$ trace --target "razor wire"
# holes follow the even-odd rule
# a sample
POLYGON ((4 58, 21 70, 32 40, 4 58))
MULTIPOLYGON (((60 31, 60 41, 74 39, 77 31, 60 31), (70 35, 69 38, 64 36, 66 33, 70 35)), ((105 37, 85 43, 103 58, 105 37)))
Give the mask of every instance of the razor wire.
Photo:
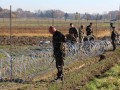
MULTIPOLYGON (((24 50, 20 49, 19 51, 13 50, 12 53, 12 62, 13 68, 12 73, 13 71, 13 77, 15 81, 20 82, 29 81, 31 80, 38 75, 42 75, 49 71, 50 71, 54 70, 55 66, 55 61, 53 55, 53 51, 52 44, 48 43, 43 43, 43 45, 39 46, 34 46, 33 48, 23 49, 24 50)), ((98 40, 96 41, 87 41, 80 43, 71 44, 70 42, 66 42, 66 48, 65 65, 66 65, 70 64, 76 60, 80 57, 84 58, 89 57, 97 56, 102 54, 106 51, 108 50, 112 50, 112 45, 110 40, 98 40)), ((0 78, 1 80, 5 80, 5 79, 10 77, 10 55, 6 52, 8 51, 0 50, 0 78)))
POLYGON ((5 78, 9 78, 10 76, 9 77, 10 73, 10 55, 6 52, 4 50, 0 50, 0 80, 2 80, 3 76, 5 78))

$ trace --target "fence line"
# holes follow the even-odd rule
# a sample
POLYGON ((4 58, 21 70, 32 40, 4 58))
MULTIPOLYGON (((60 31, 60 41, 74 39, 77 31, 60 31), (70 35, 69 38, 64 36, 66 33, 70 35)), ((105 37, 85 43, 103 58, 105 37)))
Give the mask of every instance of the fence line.
MULTIPOLYGON (((49 71, 51 71, 56 68, 55 67, 53 60, 54 59, 52 55, 53 54, 52 50, 53 52, 52 45, 51 47, 49 43, 48 46, 49 47, 43 47, 45 46, 44 43, 42 47, 36 46, 33 47, 35 48, 29 48, 25 50, 24 49, 19 51, 19 48, 18 51, 12 51, 12 53, 11 57, 5 50, 0 50, 0 53, 5 57, 1 57, 0 62, 0 78, 3 80, 5 80, 5 78, 10 78, 11 76, 11 65, 10 60, 12 55, 12 72, 13 78, 14 79, 19 81, 17 82, 21 82, 22 79, 22 82, 31 80, 33 78, 38 75, 44 74, 49 71)), ((101 40, 97 41, 86 41, 82 43, 70 44, 72 43, 67 42, 66 45, 67 51, 66 49, 65 65, 70 64, 76 60, 80 60, 77 58, 81 57, 83 58, 97 56, 102 54, 106 51, 108 50, 112 50, 112 46, 111 41, 107 40, 101 40)))

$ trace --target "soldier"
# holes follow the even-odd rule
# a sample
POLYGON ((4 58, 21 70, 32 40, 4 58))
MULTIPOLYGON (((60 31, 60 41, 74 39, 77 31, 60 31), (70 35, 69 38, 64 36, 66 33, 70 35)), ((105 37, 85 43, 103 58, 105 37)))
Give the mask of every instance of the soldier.
POLYGON ((83 35, 84 34, 83 31, 83 25, 81 25, 79 29, 79 43, 83 42, 82 41, 83 35))
POLYGON ((53 35, 52 39, 53 45, 53 54, 56 61, 56 67, 58 71, 57 74, 57 78, 54 80, 59 80, 57 79, 63 80, 63 72, 64 60, 63 62, 65 55, 63 48, 64 50, 63 45, 63 44, 65 41, 65 37, 61 32, 57 31, 55 27, 51 26, 49 28, 49 32, 53 35))
POLYGON ((71 22, 70 24, 69 35, 70 35, 77 40, 74 41, 77 41, 78 35, 78 31, 77 30, 71 22))
POLYGON ((110 24, 110 30, 114 27, 112 21, 110 24))
POLYGON ((89 23, 91 24, 87 26, 86 29, 86 34, 87 36, 92 35, 93 31, 92 28, 92 24, 94 23, 89 23))
POLYGON ((115 51, 116 47, 116 42, 115 41, 117 36, 117 32, 115 31, 115 27, 113 25, 112 29, 111 38, 113 47, 113 51, 115 51))

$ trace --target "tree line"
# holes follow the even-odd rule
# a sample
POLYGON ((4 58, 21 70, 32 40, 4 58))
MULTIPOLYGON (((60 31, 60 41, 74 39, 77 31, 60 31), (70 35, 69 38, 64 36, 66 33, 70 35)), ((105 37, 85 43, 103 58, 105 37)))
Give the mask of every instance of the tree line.
MULTIPOLYGON (((18 10, 12 11, 12 17, 15 18, 53 18, 66 19, 64 20, 71 19, 77 19, 75 20, 79 19, 92 20, 97 20, 95 19, 100 20, 104 20, 102 19, 107 20, 120 20, 120 11, 117 10, 113 11, 105 12, 102 14, 96 13, 98 14, 88 14, 90 13, 81 14, 77 12, 73 13, 68 13, 61 10, 47 10, 43 11, 41 10, 37 10, 34 12, 24 10, 20 8, 16 9, 18 10)), ((1 6, 0 9, 0 18, 9 18, 10 11, 7 9, 3 9, 1 6)))

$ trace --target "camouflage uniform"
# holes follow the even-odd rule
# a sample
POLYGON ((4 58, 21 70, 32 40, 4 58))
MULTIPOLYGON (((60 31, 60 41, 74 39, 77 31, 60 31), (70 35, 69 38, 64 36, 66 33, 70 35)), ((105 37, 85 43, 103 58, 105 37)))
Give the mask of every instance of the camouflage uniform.
POLYGON ((73 38, 74 36, 77 40, 78 34, 78 32, 76 28, 75 27, 71 27, 69 30, 69 34, 72 35, 73 35, 73 38))
POLYGON ((79 28, 79 43, 83 42, 82 41, 83 35, 84 34, 82 30, 83 30, 83 28, 79 28))
POLYGON ((112 43, 113 47, 113 52, 116 48, 116 44, 115 41, 117 34, 115 31, 112 31, 111 36, 112 43))
POLYGON ((88 36, 92 34, 93 33, 92 29, 90 25, 89 24, 86 28, 86 35, 88 36))
POLYGON ((57 31, 53 34, 53 47, 54 51, 53 49, 54 54, 53 52, 54 56, 54 57, 56 61, 56 67, 58 71, 57 75, 57 79, 61 79, 63 76, 63 70, 64 60, 63 62, 65 55, 62 45, 64 44, 61 44, 65 42, 65 37, 61 32, 57 31))
POLYGON ((66 38, 67 42, 71 42, 69 43, 73 44, 77 42, 76 38, 72 35, 70 34, 66 34, 66 38))

